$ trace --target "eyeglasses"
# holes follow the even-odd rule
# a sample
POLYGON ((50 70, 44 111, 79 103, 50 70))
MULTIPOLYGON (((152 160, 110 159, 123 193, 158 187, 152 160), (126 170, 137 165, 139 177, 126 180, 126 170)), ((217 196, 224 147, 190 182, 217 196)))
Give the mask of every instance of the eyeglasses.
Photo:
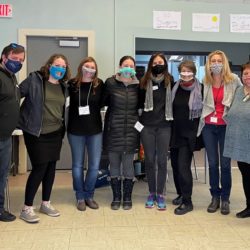
POLYGON ((15 49, 16 48, 23 48, 24 50, 24 47, 23 46, 16 43, 11 43, 9 46, 15 49))

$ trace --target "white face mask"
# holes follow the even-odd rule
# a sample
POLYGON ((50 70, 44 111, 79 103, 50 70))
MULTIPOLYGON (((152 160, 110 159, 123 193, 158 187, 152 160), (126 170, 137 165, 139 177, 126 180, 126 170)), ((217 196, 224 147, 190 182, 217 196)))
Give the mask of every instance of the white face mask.
POLYGON ((180 72, 180 79, 183 81, 187 82, 192 80, 194 75, 192 72, 180 72))
POLYGON ((83 78, 89 81, 90 81, 94 78, 96 71, 95 69, 88 68, 84 66, 83 65, 82 70, 83 78))

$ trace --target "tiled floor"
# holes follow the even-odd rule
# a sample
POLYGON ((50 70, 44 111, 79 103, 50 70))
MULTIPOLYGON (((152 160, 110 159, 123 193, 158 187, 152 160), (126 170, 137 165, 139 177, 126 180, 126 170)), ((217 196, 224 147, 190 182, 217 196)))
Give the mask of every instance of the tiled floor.
MULTIPOLYGON (((75 200, 71 185, 71 173, 66 171, 58 171, 52 196, 52 202, 61 213, 61 217, 53 218, 40 214, 41 221, 37 224, 28 224, 19 219, 11 223, 0 222, 0 249, 36 250, 41 249, 78 250, 76 249, 107 250, 127 249, 142 250, 173 249, 177 250, 184 249, 200 249, 204 250, 219 249, 250 249, 250 219, 237 219, 234 213, 244 208, 245 204, 241 181, 241 177, 237 168, 233 169, 233 185, 231 199, 231 213, 227 216, 221 215, 219 211, 214 214, 207 213, 206 208, 210 200, 208 185, 204 183, 204 169, 202 161, 197 161, 198 168, 198 180, 194 180, 193 201, 195 210, 183 216, 176 216, 173 212, 175 207, 171 204, 171 200, 176 197, 172 179, 172 174, 170 169, 167 185, 167 200, 168 206, 166 211, 158 211, 154 209, 145 209, 144 204, 147 193, 147 183, 140 181, 135 184, 133 196, 133 208, 129 211, 120 210, 114 211, 110 209, 111 193, 110 187, 104 187, 96 190, 95 198, 100 206, 100 210, 92 210, 88 209, 84 212, 78 211, 75 207, 75 200)), ((20 175, 15 177, 10 176, 11 210, 18 216, 23 202, 24 188, 27 175, 20 175)), ((35 201, 35 206, 39 208, 40 189, 35 201)))

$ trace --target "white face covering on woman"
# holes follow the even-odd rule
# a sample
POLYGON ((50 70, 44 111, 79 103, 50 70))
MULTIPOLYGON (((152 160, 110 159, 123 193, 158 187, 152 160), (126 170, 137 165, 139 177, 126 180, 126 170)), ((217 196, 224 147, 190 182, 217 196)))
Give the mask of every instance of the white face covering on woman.
POLYGON ((82 71, 83 77, 81 78, 83 78, 85 82, 91 82, 93 79, 95 75, 96 71, 95 69, 88 68, 84 66, 82 67, 82 71))
POLYGON ((194 74, 191 72, 180 72, 180 79, 185 82, 189 82, 190 81, 194 78, 194 74))

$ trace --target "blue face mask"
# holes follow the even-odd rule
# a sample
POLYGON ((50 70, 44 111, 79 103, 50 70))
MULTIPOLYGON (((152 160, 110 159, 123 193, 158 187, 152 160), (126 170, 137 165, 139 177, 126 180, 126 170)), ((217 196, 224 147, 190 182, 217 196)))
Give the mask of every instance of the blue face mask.
POLYGON ((7 60, 4 64, 7 70, 14 74, 21 70, 22 66, 22 63, 18 61, 10 60, 12 59, 7 59, 7 60))
POLYGON ((56 66, 52 65, 50 68, 50 74, 54 79, 59 80, 63 78, 66 72, 66 68, 56 66))
POLYGON ((126 78, 130 78, 135 76, 136 72, 133 68, 127 67, 122 67, 124 68, 120 68, 119 73, 120 73, 122 77, 126 78))

